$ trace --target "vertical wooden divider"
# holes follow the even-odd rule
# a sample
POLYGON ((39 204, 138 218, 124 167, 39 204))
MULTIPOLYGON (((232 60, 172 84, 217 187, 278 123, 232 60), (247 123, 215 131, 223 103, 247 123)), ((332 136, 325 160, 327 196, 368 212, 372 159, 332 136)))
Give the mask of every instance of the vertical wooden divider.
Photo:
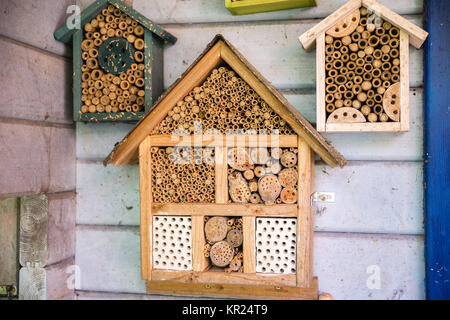
POLYGON ((192 216, 192 237, 193 245, 192 243, 193 253, 193 271, 200 271, 198 272, 205 271, 208 267, 209 263, 208 259, 204 255, 204 247, 206 243, 204 235, 204 216, 192 216))
POLYGON ((152 184, 151 174, 152 170, 150 137, 148 135, 139 147, 139 158, 140 180, 140 222, 141 244, 141 278, 144 280, 151 280, 151 272, 153 267, 152 254, 152 214, 151 210, 152 204, 152 191, 151 182, 152 184))
POLYGON ((312 182, 313 184, 314 156, 310 148, 299 136, 298 143, 298 172, 299 176, 298 183, 298 208, 297 231, 297 286, 306 288, 311 286, 313 277, 313 217, 311 205, 311 194, 313 189, 312 182))
POLYGON ((401 131, 409 131, 410 127, 410 118, 409 95, 409 34, 400 28, 400 123, 401 131))
POLYGON ((244 273, 256 273, 256 248, 255 237, 256 219, 255 215, 248 217, 243 217, 243 255, 244 273))
POLYGON ((325 33, 321 33, 316 40, 316 84, 317 88, 316 93, 316 125, 317 131, 322 132, 326 132, 326 113, 325 106, 326 108, 325 97, 325 33))

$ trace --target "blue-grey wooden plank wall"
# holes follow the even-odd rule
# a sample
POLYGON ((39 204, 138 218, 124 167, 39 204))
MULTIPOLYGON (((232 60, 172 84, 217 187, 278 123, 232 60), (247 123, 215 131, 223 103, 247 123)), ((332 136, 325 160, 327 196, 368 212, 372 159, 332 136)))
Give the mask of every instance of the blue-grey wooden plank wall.
POLYGON ((425 69, 425 90, 426 94, 425 113, 425 151, 424 155, 425 161, 426 233, 426 293, 428 299, 450 299, 450 172, 449 168, 450 160, 450 92, 449 88, 450 82, 450 2, 446 0, 428 0, 426 8, 426 22, 427 30, 430 34, 426 44, 425 69))
POLYGON ((66 279, 71 275, 66 273, 67 268, 75 264, 75 223, 76 207, 75 203, 76 173, 75 127, 72 121, 71 88, 72 63, 65 55, 65 47, 53 40, 52 32, 66 20, 66 7, 74 2, 69 0, 60 1, 52 0, 34 1, 18 0, 16 1, 0 1, 0 54, 3 62, 0 74, 0 198, 17 197, 43 193, 47 195, 49 203, 48 212, 48 253, 46 261, 47 299, 74 299, 74 290, 67 287, 66 279))

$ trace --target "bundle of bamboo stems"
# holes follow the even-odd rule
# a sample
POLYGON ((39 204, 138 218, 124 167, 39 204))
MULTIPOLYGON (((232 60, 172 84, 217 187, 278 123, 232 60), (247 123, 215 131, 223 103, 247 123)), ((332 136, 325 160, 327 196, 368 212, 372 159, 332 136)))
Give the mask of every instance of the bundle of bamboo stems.
POLYGON ((215 202, 215 169, 213 161, 214 157, 214 148, 196 148, 192 150, 183 148, 174 148, 170 147, 164 148, 153 147, 151 150, 152 162, 152 187, 153 201, 157 203, 181 203, 185 202, 190 203, 211 203, 215 202))
POLYGON ((327 116, 342 107, 351 107, 360 111, 369 122, 376 122, 397 121, 393 118, 388 117, 383 107, 384 92, 400 80, 399 29, 379 17, 369 14, 366 8, 362 7, 359 12, 360 19, 355 31, 342 37, 338 37, 327 34, 325 38, 326 45, 325 49, 326 87, 325 99, 327 116))
POLYGON ((154 130, 152 134, 170 134, 176 130, 183 130, 193 134, 196 130, 195 122, 200 121, 204 131, 210 129, 216 129, 223 133, 232 130, 246 132, 253 129, 258 133, 262 130, 267 130, 267 133, 276 132, 283 134, 294 134, 294 132, 286 122, 277 114, 272 109, 250 86, 233 71, 224 66, 213 70, 209 76, 200 86, 196 87, 182 100, 178 102, 154 130))
POLYGON ((81 81, 82 94, 81 99, 82 103, 81 112, 84 113, 139 112, 144 111, 145 102, 144 75, 144 49, 145 45, 143 40, 144 28, 135 21, 111 5, 110 5, 84 26, 84 39, 81 44, 83 65, 81 81), (115 75, 105 72, 101 67, 98 60, 99 50, 100 46, 107 40, 116 37, 126 39, 130 45, 135 47, 134 62, 128 70, 119 74, 115 75))

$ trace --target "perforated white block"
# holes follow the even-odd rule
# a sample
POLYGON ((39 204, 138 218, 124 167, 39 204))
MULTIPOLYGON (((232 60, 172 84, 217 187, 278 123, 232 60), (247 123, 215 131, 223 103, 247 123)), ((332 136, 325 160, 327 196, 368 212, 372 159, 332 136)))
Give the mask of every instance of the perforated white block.
POLYGON ((153 216, 153 253, 154 269, 177 270, 192 270, 192 226, 191 217, 175 216, 153 216))
POLYGON ((296 274, 296 238, 297 230, 295 218, 256 218, 256 272, 261 273, 288 274, 296 274))

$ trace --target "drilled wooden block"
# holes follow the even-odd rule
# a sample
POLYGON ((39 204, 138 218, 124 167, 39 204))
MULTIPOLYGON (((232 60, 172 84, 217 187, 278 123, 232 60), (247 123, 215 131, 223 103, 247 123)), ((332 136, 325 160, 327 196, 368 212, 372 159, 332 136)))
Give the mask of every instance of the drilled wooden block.
POLYGON ((178 270, 186 271, 187 270, 192 270, 192 226, 191 217, 185 217, 163 216, 165 217, 153 216, 153 251, 154 267, 155 269, 178 270))
POLYGON ((288 274, 296 274, 296 224, 297 222, 295 218, 257 218, 256 229, 256 272, 261 273, 288 274))

